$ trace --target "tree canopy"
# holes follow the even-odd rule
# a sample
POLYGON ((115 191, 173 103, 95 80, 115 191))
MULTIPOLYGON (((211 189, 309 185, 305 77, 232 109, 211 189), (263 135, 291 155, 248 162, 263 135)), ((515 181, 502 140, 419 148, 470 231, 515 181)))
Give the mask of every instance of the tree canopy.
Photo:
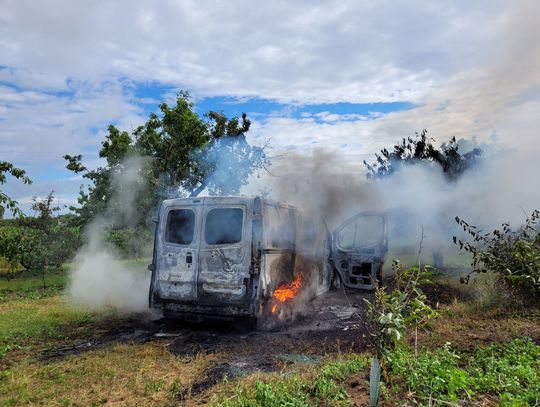
POLYGON ((108 126, 108 132, 98 155, 106 160, 106 165, 92 170, 82 164, 82 155, 65 155, 68 169, 76 173, 83 173, 83 177, 90 182, 88 190, 81 187, 79 202, 81 208, 72 208, 81 215, 81 221, 85 223, 98 213, 102 213, 108 205, 113 190, 111 183, 115 176, 127 170, 124 161, 131 156, 139 156, 143 158, 139 172, 145 184, 141 186, 137 201, 140 208, 138 215, 142 218, 136 223, 140 224, 160 198, 176 196, 196 196, 206 189, 213 195, 238 194, 242 185, 246 184, 249 177, 254 171, 265 168, 269 163, 263 147, 253 146, 248 143, 245 135, 249 131, 251 123, 244 112, 240 118, 228 118, 221 112, 211 111, 202 117, 196 113, 194 105, 187 92, 182 91, 178 95, 174 106, 164 102, 160 104, 158 113, 151 113, 147 121, 130 133, 121 130, 112 125, 108 126))
POLYGON ((482 149, 476 148, 464 154, 459 153, 459 145, 454 136, 448 142, 443 144, 438 148, 432 144, 433 139, 427 137, 427 130, 424 129, 421 133, 416 133, 414 138, 409 137, 403 139, 393 147, 391 151, 385 148, 381 150, 381 154, 376 154, 376 162, 372 164, 368 164, 364 159, 364 164, 368 170, 368 178, 372 179, 377 178, 381 178, 390 175, 403 165, 416 164, 422 161, 429 161, 438 164, 445 175, 451 180, 456 179, 477 162, 482 154, 482 149))
MULTIPOLYGON (((7 181, 7 175, 10 175, 15 178, 21 180, 24 184, 28 184, 32 183, 31 179, 27 176, 25 171, 19 168, 15 167, 12 163, 5 161, 0 161, 0 184, 5 184, 7 181)), ((3 216, 6 208, 11 211, 13 215, 23 215, 18 206, 17 202, 8 196, 4 191, 0 190, 0 218, 3 216)))

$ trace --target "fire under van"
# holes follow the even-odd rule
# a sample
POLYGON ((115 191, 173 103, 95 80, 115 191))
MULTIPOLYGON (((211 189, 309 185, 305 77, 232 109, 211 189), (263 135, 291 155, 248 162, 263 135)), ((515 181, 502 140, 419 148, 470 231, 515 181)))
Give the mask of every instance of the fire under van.
MULTIPOLYGON (((354 251, 359 237, 344 224, 335 231, 336 245, 323 219, 313 216, 290 205, 258 197, 207 197, 170 199, 163 201, 158 213, 154 244, 153 260, 149 268, 152 272, 149 297, 150 307, 162 310, 166 316, 189 318, 197 320, 211 317, 228 319, 243 317, 254 321, 275 320, 281 321, 290 317, 295 301, 306 301, 329 290, 333 280, 352 287, 362 276, 356 276, 357 256, 354 251), (335 259, 331 253, 334 246, 338 251, 335 259), (336 259, 339 264, 334 275, 336 259)), ((363 288, 368 288, 367 279, 362 277, 363 288)), ((378 269, 374 267, 371 271, 376 273, 378 269)), ((367 269, 362 265, 362 274, 367 269)), ((360 226, 358 218, 353 219, 360 226)), ((366 261, 373 258, 360 258, 366 261)), ((376 277, 373 273, 373 286, 376 277)))

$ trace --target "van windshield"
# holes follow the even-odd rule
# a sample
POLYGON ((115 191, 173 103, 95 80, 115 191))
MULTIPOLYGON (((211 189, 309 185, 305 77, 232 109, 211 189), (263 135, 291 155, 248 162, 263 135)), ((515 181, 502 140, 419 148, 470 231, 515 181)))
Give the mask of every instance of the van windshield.
POLYGON ((231 244, 240 242, 242 238, 243 220, 243 210, 239 208, 216 208, 210 210, 206 216, 205 235, 205 240, 208 245, 225 244, 231 244))
POLYGON ((166 241, 171 243, 187 245, 193 241, 194 233, 195 213, 189 209, 175 209, 177 210, 172 210, 168 213, 166 229, 166 241))
POLYGON ((338 239, 339 245, 342 249, 349 250, 360 247, 377 244, 383 237, 384 229, 384 218, 377 216, 360 216, 350 223, 344 226, 339 232, 338 239))

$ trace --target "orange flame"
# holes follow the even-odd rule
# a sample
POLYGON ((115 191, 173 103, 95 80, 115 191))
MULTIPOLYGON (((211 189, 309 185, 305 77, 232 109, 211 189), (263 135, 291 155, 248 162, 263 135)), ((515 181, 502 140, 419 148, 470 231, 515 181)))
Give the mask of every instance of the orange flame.
MULTIPOLYGON (((291 282, 282 284, 276 288, 272 296, 279 302, 284 302, 291 299, 295 298, 302 284, 303 274, 299 273, 291 282)), ((278 305, 274 304, 271 311, 274 314, 277 310, 277 306, 278 305)))

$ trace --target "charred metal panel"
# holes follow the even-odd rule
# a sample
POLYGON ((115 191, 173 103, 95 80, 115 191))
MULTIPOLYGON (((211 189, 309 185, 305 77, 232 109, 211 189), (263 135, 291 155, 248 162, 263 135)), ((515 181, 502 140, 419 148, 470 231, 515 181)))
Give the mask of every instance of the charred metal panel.
POLYGON ((382 269, 387 251, 386 228, 386 215, 378 212, 364 212, 356 215, 339 226, 334 233, 332 253, 332 258, 335 268, 339 274, 344 285, 348 287, 371 290, 382 283, 382 269))
POLYGON ((262 210, 263 240, 262 238, 264 260, 263 264, 264 268, 261 277, 260 282, 264 299, 270 298, 276 287, 282 283, 290 281, 294 278, 295 250, 295 236, 294 219, 288 206, 270 204, 264 203, 262 210))
POLYGON ((163 208, 159 218, 163 221, 158 225, 157 238, 155 283, 153 288, 159 298, 171 300, 175 300, 192 301, 197 299, 198 294, 197 289, 198 259, 198 245, 200 220, 200 215, 202 212, 202 205, 195 205, 187 206, 176 205, 163 208), (193 215, 193 229, 190 235, 190 241, 185 241, 178 243, 166 235, 167 224, 170 223, 171 216, 178 211, 190 211, 193 215))
POLYGON ((245 243, 242 247, 233 249, 218 249, 202 250, 200 256, 200 267, 198 283, 201 303, 236 303, 244 301, 248 291, 250 259, 250 246, 245 243))
POLYGON ((251 205, 237 205, 210 203, 205 202, 204 215, 204 224, 202 228, 204 236, 200 243, 198 287, 199 295, 199 304, 218 304, 223 305, 244 303, 249 297, 251 278, 250 279, 252 226, 251 205), (209 225, 211 214, 218 214, 219 218, 214 225, 214 229, 209 225), (228 215, 232 219, 226 219, 228 215))
POLYGON ((153 263, 149 267, 152 271, 152 280, 150 292, 150 305, 168 312, 179 314, 259 317, 269 310, 266 306, 274 291, 280 284, 289 282, 300 273, 306 278, 302 290, 310 298, 327 290, 331 274, 328 265, 328 231, 323 221, 303 214, 293 207, 255 197, 207 197, 168 200, 163 202, 156 231, 153 263), (193 210, 195 217, 180 210, 193 210), (230 220, 225 213, 231 210, 230 220))
POLYGON ((305 283, 309 291, 319 295, 325 292, 329 289, 332 275, 332 269, 330 264, 331 238, 325 223, 321 218, 316 218, 299 211, 296 214, 296 274, 301 271, 305 277, 305 283))

